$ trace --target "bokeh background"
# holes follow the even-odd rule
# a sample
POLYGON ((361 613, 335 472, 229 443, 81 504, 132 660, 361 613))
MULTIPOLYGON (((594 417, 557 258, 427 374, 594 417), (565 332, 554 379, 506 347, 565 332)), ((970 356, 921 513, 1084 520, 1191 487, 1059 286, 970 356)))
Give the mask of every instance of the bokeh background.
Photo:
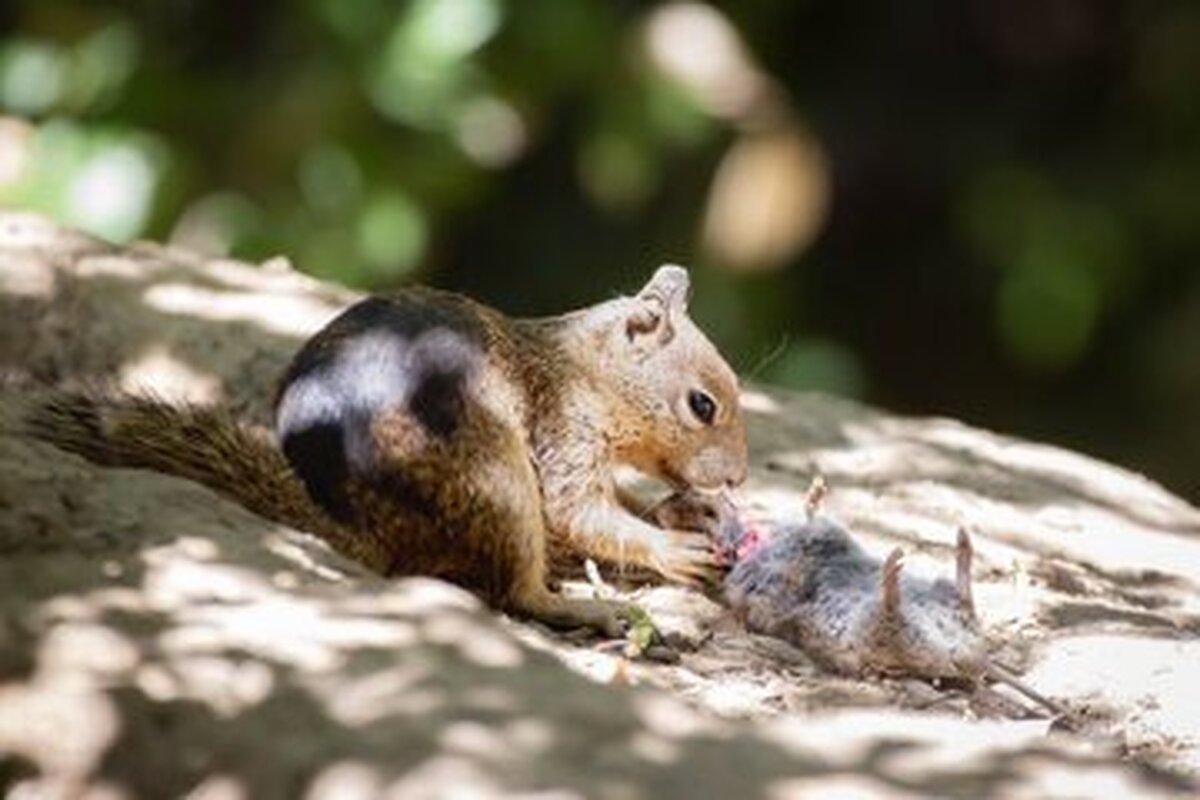
POLYGON ((1200 3, 1066 0, 937 0, 927 3, 742 2, 723 4, 556 0, 7 0, 0 10, 0 205, 35 209, 118 242, 144 236, 250 260, 285 254, 304 271, 365 289, 384 290, 417 280, 472 293, 515 314, 547 314, 635 288, 655 264, 672 260, 693 266, 696 316, 744 375, 786 386, 829 391, 904 412, 949 414, 977 424, 1063 444, 1137 468, 1197 501, 1200 492, 1200 3))

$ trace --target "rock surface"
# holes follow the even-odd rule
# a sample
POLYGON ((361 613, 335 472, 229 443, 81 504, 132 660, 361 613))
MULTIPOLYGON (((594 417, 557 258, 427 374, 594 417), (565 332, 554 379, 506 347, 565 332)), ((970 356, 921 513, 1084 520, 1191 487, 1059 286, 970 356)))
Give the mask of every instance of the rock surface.
POLYGON ((693 591, 668 586, 627 589, 685 649, 678 664, 629 662, 611 648, 501 618, 455 588, 431 580, 384 581, 366 574, 306 535, 263 520, 191 483, 141 471, 98 468, 24 436, 20 418, 41 385, 98 381, 232 405, 249 419, 265 421, 275 379, 298 342, 355 297, 292 272, 282 260, 255 267, 147 245, 116 249, 31 215, 0 214, 0 753, 0 791, 16 796, 437 797, 455 792, 546 797, 800 797, 844 791, 866 796, 972 795, 1155 796, 1195 792, 1200 771, 1200 692, 1193 674, 1200 661, 1200 512, 1136 475, 1072 453, 986 433, 949 420, 897 418, 847 402, 757 388, 746 391, 754 469, 744 499, 773 519, 801 513, 804 486, 819 471, 833 488, 827 507, 873 548, 901 547, 947 574, 957 525, 975 534, 977 603, 1006 660, 1025 669, 1027 681, 1071 708, 1069 725, 1040 719, 1014 695, 982 691, 971 696, 907 681, 858 681, 828 676, 788 645, 747 634, 716 604, 693 591))

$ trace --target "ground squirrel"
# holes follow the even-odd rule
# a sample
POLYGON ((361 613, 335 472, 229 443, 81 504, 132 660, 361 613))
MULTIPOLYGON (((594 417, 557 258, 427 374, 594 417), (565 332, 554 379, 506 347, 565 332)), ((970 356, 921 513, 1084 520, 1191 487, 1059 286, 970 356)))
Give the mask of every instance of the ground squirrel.
POLYGON ((688 274, 683 268, 664 265, 635 297, 621 297, 554 318, 513 319, 460 295, 420 287, 361 301, 343 313, 301 347, 283 378, 276 401, 277 444, 215 408, 173 406, 151 398, 89 393, 57 393, 32 416, 33 430, 43 438, 102 463, 153 468, 203 482, 261 514, 322 536, 336 548, 386 575, 422 574, 442 577, 474 590, 494 605, 557 625, 588 625, 611 633, 620 628, 620 607, 598 601, 567 598, 547 588, 548 546, 610 561, 624 560, 678 581, 699 581, 713 574, 715 563, 709 540, 696 532, 658 528, 635 515, 613 477, 614 466, 628 464, 679 487, 713 489, 743 482, 747 457, 736 375, 687 315, 688 274))

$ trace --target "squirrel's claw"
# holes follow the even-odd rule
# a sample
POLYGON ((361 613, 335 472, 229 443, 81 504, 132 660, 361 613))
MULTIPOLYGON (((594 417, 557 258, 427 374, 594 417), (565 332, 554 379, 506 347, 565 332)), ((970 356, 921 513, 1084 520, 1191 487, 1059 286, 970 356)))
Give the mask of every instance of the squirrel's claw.
POLYGON ((651 563, 655 570, 672 581, 693 586, 699 586, 718 582, 722 573, 722 563, 717 553, 713 551, 711 539, 707 535, 690 531, 664 530, 662 536, 663 541, 659 543, 651 557, 651 563))

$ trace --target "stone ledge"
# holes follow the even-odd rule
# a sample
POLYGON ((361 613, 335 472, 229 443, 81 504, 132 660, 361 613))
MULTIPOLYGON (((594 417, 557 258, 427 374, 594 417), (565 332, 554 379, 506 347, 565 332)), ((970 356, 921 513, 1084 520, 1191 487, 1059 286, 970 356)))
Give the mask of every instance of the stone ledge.
POLYGON ((825 676, 796 651, 745 633, 694 592, 667 587, 637 590, 636 597, 666 621, 702 629, 701 646, 676 666, 636 664, 501 618, 452 587, 429 580, 386 582, 365 574, 304 534, 264 521, 187 481, 135 471, 102 469, 23 437, 18 422, 36 384, 102 380, 236 406, 251 419, 265 420, 275 378, 299 341, 355 297, 293 272, 280 260, 259 268, 149 245, 118 249, 27 214, 0 214, 0 495, 0 787, 23 784, 68 797, 90 789, 137 795, 183 794, 199 786, 238 797, 439 796, 456 787, 490 794, 537 791, 588 797, 794 796, 843 789, 872 794, 1169 794, 1186 792, 1200 767, 1197 697, 1189 666, 1200 662, 1200 512, 1136 475, 1069 452, 976 430, 950 420, 898 418, 841 400, 754 387, 746 393, 754 468, 747 496, 774 515, 796 514, 810 474, 820 470, 834 487, 829 506, 873 547, 901 546, 943 571, 957 525, 972 529, 979 553, 977 599, 990 627, 1028 667, 1030 683, 1087 711, 1081 733, 1048 735, 1044 720, 981 719, 971 703, 904 683, 873 684, 825 676))

